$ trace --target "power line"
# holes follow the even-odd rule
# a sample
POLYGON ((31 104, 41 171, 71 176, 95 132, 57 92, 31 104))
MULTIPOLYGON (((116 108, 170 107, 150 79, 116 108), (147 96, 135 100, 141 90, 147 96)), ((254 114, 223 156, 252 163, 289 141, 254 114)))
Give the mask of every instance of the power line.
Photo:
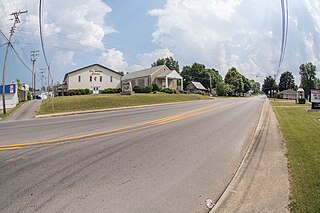
POLYGON ((281 49, 279 61, 277 69, 276 78, 279 74, 281 65, 282 65, 284 58, 286 50, 288 33, 288 20, 289 16, 288 5, 288 0, 281 0, 281 4, 282 22, 282 34, 281 45, 281 49))

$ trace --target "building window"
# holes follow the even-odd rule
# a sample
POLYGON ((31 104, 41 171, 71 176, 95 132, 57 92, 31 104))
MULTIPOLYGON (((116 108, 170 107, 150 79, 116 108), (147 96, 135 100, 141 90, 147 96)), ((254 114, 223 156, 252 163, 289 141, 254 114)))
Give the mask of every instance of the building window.
POLYGON ((110 76, 110 82, 114 81, 113 80, 113 76, 110 76))
POLYGON ((92 82, 92 76, 90 76, 90 80, 88 81, 92 82))
POLYGON ((100 76, 100 82, 102 82, 102 76, 100 76))
POLYGON ((81 82, 81 76, 78 76, 78 82, 81 82))

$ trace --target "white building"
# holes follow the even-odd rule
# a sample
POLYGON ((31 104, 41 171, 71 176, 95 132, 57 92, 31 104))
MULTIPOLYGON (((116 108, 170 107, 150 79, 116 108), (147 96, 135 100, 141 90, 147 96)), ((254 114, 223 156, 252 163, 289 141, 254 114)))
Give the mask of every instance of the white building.
MULTIPOLYGON (((15 84, 11 84, 9 85, 5 85, 5 97, 6 109, 9 109, 14 107, 19 103, 17 91, 17 85, 15 84)), ((0 110, 3 110, 2 93, 2 85, 0 85, 0 110)))
POLYGON ((121 88, 121 78, 123 74, 103 66, 99 64, 94 64, 89 66, 75 70, 65 74, 62 85, 59 93, 65 94, 68 90, 75 89, 88 89, 94 94, 98 94, 99 90, 103 90, 109 88, 121 88))

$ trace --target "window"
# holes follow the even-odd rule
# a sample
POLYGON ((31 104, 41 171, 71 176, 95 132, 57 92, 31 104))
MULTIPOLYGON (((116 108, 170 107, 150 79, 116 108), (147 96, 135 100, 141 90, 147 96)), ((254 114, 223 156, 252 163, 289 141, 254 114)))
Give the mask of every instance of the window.
POLYGON ((100 82, 102 82, 102 76, 100 76, 100 82))
POLYGON ((81 82, 81 76, 78 76, 78 82, 81 82))
POLYGON ((110 82, 114 81, 113 80, 113 76, 110 76, 110 82))
POLYGON ((90 82, 92 82, 92 76, 90 76, 90 82))

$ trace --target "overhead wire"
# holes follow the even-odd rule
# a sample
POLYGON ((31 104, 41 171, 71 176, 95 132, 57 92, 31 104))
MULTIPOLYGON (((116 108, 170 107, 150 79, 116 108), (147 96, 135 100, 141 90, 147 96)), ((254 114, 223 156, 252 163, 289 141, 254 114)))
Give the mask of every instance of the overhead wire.
POLYGON ((281 66, 284 60, 284 58, 286 50, 288 34, 288 26, 289 22, 288 21, 289 17, 288 0, 281 0, 281 11, 282 17, 281 21, 282 25, 281 49, 280 54, 279 61, 276 74, 276 78, 279 75, 281 66))

